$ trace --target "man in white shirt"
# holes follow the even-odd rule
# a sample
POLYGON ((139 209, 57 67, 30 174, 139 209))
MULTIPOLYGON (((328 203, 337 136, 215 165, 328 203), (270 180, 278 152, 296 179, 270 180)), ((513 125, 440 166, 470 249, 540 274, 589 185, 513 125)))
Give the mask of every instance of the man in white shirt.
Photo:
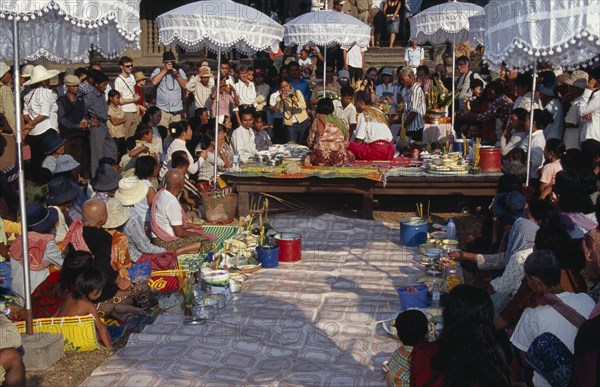
POLYGON ((588 82, 588 74, 580 69, 571 74, 570 78, 565 81, 568 86, 568 94, 574 97, 570 107, 565 117, 565 124, 564 143, 567 150, 572 149, 577 149, 581 150, 581 134, 587 129, 586 126, 592 122, 582 119, 581 114, 581 108, 584 104, 582 95, 588 82))
MULTIPOLYGON (((573 293, 564 291, 560 285, 561 271, 561 264, 550 250, 540 250, 532 253, 526 260, 524 264, 525 276, 529 288, 535 293, 544 297, 543 299, 554 303, 551 305, 543 304, 539 306, 525 309, 519 321, 511 338, 511 342, 521 351, 526 353, 535 339, 543 333, 550 333, 557 337, 573 354, 574 350, 574 343, 579 327, 566 317, 586 321, 595 305, 594 301, 585 293, 573 293), (569 308, 576 313, 567 314, 569 308)), ((538 386, 550 386, 549 382, 538 372, 534 372, 533 385, 538 386)))
POLYGON ((544 130, 545 139, 548 140, 554 138, 562 140, 563 138, 564 126, 563 122, 564 118, 562 105, 556 94, 556 84, 555 82, 547 86, 542 84, 537 87, 540 93, 540 97, 544 110, 548 111, 553 116, 553 121, 544 130))
POLYGON ((356 128, 357 118, 357 114, 356 109, 353 103, 354 89, 349 85, 345 85, 340 89, 341 99, 339 100, 334 100, 333 102, 335 110, 334 114, 340 118, 344 119, 348 124, 350 128, 350 137, 356 128))
POLYGON ((414 38, 410 43, 412 44, 407 48, 405 52, 405 58, 404 58, 406 66, 411 68, 415 75, 418 67, 424 64, 424 52, 423 48, 417 45, 417 42, 414 38))
POLYGON ((365 60, 365 56, 367 49, 366 47, 361 47, 355 44, 348 50, 344 49, 343 52, 344 66, 344 70, 348 70, 350 77, 350 82, 353 84, 362 80, 363 74, 365 70, 366 63, 365 60))
MULTIPOLYGON (((531 101, 533 82, 533 78, 531 74, 527 73, 523 73, 518 75, 515 81, 515 86, 517 97, 513 109, 522 108, 529 112, 531 111, 531 101)), ((541 102, 539 98, 535 97, 534 102, 534 109, 543 109, 541 102)))
POLYGON ((155 199, 157 204, 152 206, 151 213, 151 218, 153 243, 161 247, 168 249, 177 249, 178 254, 189 253, 207 252, 206 247, 210 248, 212 242, 201 234, 202 226, 186 223, 185 215, 179 202, 178 197, 181 193, 184 187, 185 179, 181 170, 177 169, 170 169, 165 176, 165 190, 160 190, 155 199))
POLYGON ((140 121, 137 104, 140 98, 135 92, 134 90, 136 82, 133 73, 133 60, 127 56, 122 56, 119 61, 119 65, 121 69, 121 73, 117 77, 114 82, 115 90, 119 91, 120 95, 120 100, 119 102, 125 115, 126 120, 123 126, 124 133, 126 139, 133 136, 140 121))
POLYGON ((242 64, 238 68, 238 72, 239 80, 234 86, 234 88, 238 97, 239 101, 238 109, 234 109, 234 112, 237 118, 237 122, 241 122, 239 112, 240 110, 249 109, 254 109, 256 106, 256 100, 257 96, 255 86, 253 82, 249 79, 251 75, 247 66, 242 64))
POLYGON ((588 123, 581 135, 582 145, 582 150, 587 161, 591 161, 600 154, 600 94, 598 91, 600 87, 600 82, 596 79, 591 79, 588 84, 582 96, 583 100, 580 112, 582 119, 587 121, 588 123))
POLYGON ((358 91, 355 96, 355 104, 356 108, 360 113, 357 120, 356 130, 353 136, 353 140, 349 145, 348 149, 355 155, 356 159, 363 160, 390 160, 394 157, 395 149, 392 142, 393 138, 392 134, 389 128, 387 117, 383 112, 373 107, 370 94, 364 91, 358 91))
POLYGON ((198 68, 197 75, 192 76, 190 80, 188 81, 186 86, 187 90, 193 94, 196 108, 206 108, 206 105, 212 91, 212 87, 210 86, 210 82, 212 75, 210 67, 206 66, 202 66, 198 68))
POLYGON ((243 110, 241 114, 241 126, 234 131, 231 138, 231 144, 233 151, 239 155, 242 162, 246 162, 256 155, 258 152, 255 143, 255 135, 253 129, 253 125, 254 119, 252 111, 243 110))

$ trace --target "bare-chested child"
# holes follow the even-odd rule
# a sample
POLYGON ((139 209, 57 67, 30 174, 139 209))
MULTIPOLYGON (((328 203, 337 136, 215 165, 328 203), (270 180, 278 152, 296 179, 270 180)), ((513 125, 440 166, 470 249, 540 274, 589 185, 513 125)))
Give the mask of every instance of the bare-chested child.
POLYGON ((94 267, 89 267, 76 278, 74 291, 67 296, 56 314, 56 317, 83 316, 91 314, 94 317, 97 334, 102 344, 108 348, 112 346, 111 338, 106 327, 101 321, 97 313, 96 308, 93 302, 99 298, 105 283, 105 279, 101 271, 94 267))

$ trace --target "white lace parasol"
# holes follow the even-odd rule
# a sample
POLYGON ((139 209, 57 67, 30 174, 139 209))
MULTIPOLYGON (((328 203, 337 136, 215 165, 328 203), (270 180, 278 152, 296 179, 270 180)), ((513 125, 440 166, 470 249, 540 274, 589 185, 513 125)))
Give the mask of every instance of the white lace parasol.
POLYGON ((19 41, 20 59, 25 60, 35 60, 43 57, 55 62, 69 63, 87 61, 91 45, 105 57, 113 58, 121 54, 128 48, 139 49, 140 26, 139 21, 139 0, 0 0, 0 30, 5 32, 0 35, 0 58, 7 59, 13 57, 13 38, 11 33, 13 20, 16 18, 19 22, 19 41))
POLYGON ((514 67, 524 69, 531 68, 539 59, 564 66, 588 65, 592 63, 593 58, 600 54, 600 2, 596 0, 494 0, 486 6, 487 49, 484 58, 494 67, 498 67, 504 62, 514 67))
MULTIPOLYGON (((411 37, 422 43, 429 41, 434 44, 441 44, 447 42, 463 42, 470 39, 470 19, 484 14, 484 9, 474 4, 453 1, 426 9, 413 17, 410 21, 411 31, 411 37)), ((477 33, 481 31, 481 24, 479 24, 477 33)))
POLYGON ((283 27, 266 15, 253 8, 227 0, 204 0, 182 6, 157 17, 160 43, 167 45, 176 44, 188 50, 195 51, 205 47, 213 51, 225 52, 235 48, 242 53, 249 54, 263 50, 277 51, 283 36, 283 27))
POLYGON ((370 39, 370 27, 353 16, 330 10, 322 10, 306 13, 292 20, 284 25, 285 30, 284 41, 285 45, 299 45, 314 44, 327 47, 338 45, 345 49, 349 49, 355 44, 361 47, 368 47, 370 39))

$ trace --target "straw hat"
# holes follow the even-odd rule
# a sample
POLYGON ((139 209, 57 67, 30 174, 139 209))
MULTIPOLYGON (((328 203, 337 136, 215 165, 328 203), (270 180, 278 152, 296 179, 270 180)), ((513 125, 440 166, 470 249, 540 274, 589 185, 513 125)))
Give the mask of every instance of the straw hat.
POLYGON ((199 74, 200 78, 207 77, 212 77, 212 75, 211 70, 209 66, 202 66, 200 69, 199 74))
POLYGON ((147 79, 147 78, 143 72, 141 71, 137 72, 134 75, 135 82, 139 82, 138 81, 147 79))
POLYGON ((23 66, 21 70, 21 78, 27 78, 27 79, 31 77, 31 74, 34 68, 34 65, 30 64, 27 64, 23 66))
POLYGON ((25 86, 36 84, 43 81, 48 80, 58 75, 61 72, 58 70, 47 70, 43 65, 36 65, 31 73, 31 77, 29 81, 25 82, 25 86))
POLYGON ((122 179, 119 183, 119 187, 115 195, 116 198, 120 201, 122 205, 127 206, 133 205, 138 203, 143 200, 146 196, 149 188, 145 183, 134 176, 122 179))
POLYGON ((565 81, 565 84, 570 85, 576 87, 580 89, 585 89, 587 85, 589 78, 589 74, 584 71, 578 70, 573 72, 569 78, 565 81))
POLYGON ((0 78, 2 78, 10 69, 10 67, 3 62, 0 61, 0 78))
POLYGON ((77 86, 81 84, 79 77, 78 77, 74 75, 66 75, 63 82, 66 86, 77 86))
POLYGON ((121 226, 126 223, 131 216, 131 211, 127 209, 122 205, 120 201, 115 198, 110 197, 106 202, 107 212, 108 215, 106 223, 101 227, 109 229, 117 228, 121 226))

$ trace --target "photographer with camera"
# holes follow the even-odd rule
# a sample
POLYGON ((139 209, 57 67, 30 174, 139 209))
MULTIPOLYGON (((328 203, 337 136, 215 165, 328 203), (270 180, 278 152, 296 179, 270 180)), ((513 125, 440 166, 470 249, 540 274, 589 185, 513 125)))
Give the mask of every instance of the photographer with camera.
POLYGON ((163 67, 155 69, 151 75, 151 82, 157 88, 156 101, 156 105, 162 112, 162 118, 160 124, 168 127, 170 123, 180 121, 186 118, 183 106, 183 92, 186 88, 187 82, 187 78, 185 72, 177 65, 175 56, 172 51, 168 51, 163 54, 163 67))
POLYGON ((279 83, 279 90, 273 93, 271 98, 270 105, 276 110, 284 114, 284 124, 286 135, 286 142, 294 141, 297 144, 305 145, 308 134, 308 130, 310 123, 307 111, 307 106, 303 94, 300 90, 294 88, 287 79, 282 79, 279 83))

